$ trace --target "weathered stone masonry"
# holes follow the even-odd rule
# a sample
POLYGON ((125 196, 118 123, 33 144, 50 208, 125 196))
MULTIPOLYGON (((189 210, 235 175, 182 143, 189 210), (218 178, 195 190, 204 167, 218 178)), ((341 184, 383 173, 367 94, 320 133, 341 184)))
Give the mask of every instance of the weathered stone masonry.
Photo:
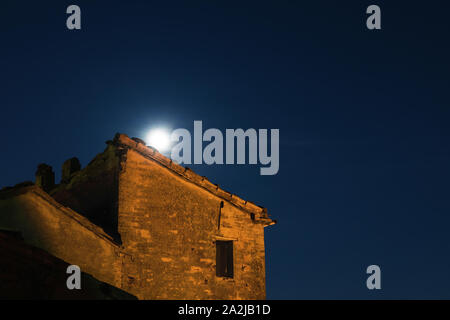
MULTIPOLYGON (((38 229, 38 236, 25 236, 42 248, 69 263, 79 264, 82 270, 101 280, 133 294, 142 299, 265 299, 265 264, 264 227, 276 223, 268 217, 266 210, 227 192, 186 168, 174 163, 153 149, 145 146, 142 141, 118 134, 108 145, 105 151, 99 155, 83 170, 78 170, 76 161, 72 160, 67 164, 63 182, 50 191, 51 198, 41 190, 32 192, 43 193, 46 200, 39 203, 29 191, 13 197, 9 196, 0 201, 0 211, 3 217, 6 212, 29 212, 22 220, 11 224, 10 228, 38 229), (216 242, 222 240, 233 241, 233 278, 216 276, 216 242), (82 225, 61 221, 61 214, 58 210, 84 221, 82 225), (40 208, 42 217, 38 219, 29 217, 36 208, 40 208), (51 205, 55 206, 60 208, 52 210, 51 205), (26 210, 19 205, 26 206, 26 210), (30 227, 23 227, 24 223, 30 227)), ((5 223, 0 216, 0 228, 5 223)))

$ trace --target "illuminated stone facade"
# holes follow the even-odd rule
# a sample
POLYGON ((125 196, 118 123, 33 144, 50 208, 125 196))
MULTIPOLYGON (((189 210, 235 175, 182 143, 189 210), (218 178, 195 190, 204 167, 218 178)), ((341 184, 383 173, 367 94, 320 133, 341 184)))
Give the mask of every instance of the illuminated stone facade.
MULTIPOLYGON (((267 214, 266 210, 225 191, 188 169, 176 164, 153 149, 145 146, 141 140, 118 134, 113 141, 108 141, 105 151, 92 160, 86 168, 80 170, 75 160, 65 165, 64 181, 47 192, 36 186, 24 186, 0 191, 0 228, 20 232, 26 241, 71 264, 77 264, 85 272, 102 281, 110 284, 143 299, 265 299, 265 260, 264 227, 275 223, 267 214), (217 254, 218 244, 227 243, 228 252, 217 254), (224 265, 225 274, 218 270, 218 262, 224 265), (71 163, 75 169, 68 167, 71 163)), ((38 181, 46 181, 41 176, 38 181)))

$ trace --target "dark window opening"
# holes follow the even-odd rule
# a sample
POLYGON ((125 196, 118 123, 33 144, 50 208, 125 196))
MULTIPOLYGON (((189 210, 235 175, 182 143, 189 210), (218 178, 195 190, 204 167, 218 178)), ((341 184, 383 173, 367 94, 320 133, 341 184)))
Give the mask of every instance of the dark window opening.
POLYGON ((220 277, 224 277, 233 278, 233 241, 216 241, 216 275, 220 277))

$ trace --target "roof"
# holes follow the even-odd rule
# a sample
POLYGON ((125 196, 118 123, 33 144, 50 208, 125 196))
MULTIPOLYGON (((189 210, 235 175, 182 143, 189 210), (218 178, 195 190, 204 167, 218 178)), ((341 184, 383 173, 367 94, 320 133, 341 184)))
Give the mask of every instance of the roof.
POLYGON ((60 210, 61 214, 62 213, 93 233, 97 236, 110 243, 110 244, 120 250, 120 245, 114 242, 113 238, 109 235, 101 228, 87 219, 87 218, 69 208, 64 206, 51 197, 50 195, 39 187, 34 185, 28 186, 24 186, 18 185, 18 186, 10 188, 5 189, 0 191, 0 200, 13 198, 19 196, 23 194, 32 194, 41 198, 51 205, 60 210))
POLYGON ((276 220, 270 219, 266 208, 257 205, 249 201, 244 200, 238 196, 222 189, 218 185, 211 182, 205 177, 199 175, 188 168, 184 167, 158 152, 155 148, 149 147, 144 144, 143 141, 137 138, 130 138, 124 134, 117 133, 112 142, 114 145, 132 149, 146 158, 150 159, 190 182, 206 190, 220 198, 225 200, 235 206, 249 213, 254 214, 259 220, 267 225, 271 225, 276 223, 276 220))

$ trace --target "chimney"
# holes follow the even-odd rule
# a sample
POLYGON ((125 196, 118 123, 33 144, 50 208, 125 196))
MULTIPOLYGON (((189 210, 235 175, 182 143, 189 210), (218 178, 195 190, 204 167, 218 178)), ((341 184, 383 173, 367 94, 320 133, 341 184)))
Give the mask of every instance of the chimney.
POLYGON ((55 180, 54 173, 51 166, 48 165, 43 163, 44 164, 39 164, 35 175, 36 176, 36 180, 35 184, 40 187, 45 191, 47 192, 51 190, 54 186, 55 184, 55 180))
POLYGON ((81 167, 80 161, 75 157, 72 158, 67 160, 63 163, 62 170, 61 183, 69 183, 71 179, 73 173, 80 171, 81 167))

